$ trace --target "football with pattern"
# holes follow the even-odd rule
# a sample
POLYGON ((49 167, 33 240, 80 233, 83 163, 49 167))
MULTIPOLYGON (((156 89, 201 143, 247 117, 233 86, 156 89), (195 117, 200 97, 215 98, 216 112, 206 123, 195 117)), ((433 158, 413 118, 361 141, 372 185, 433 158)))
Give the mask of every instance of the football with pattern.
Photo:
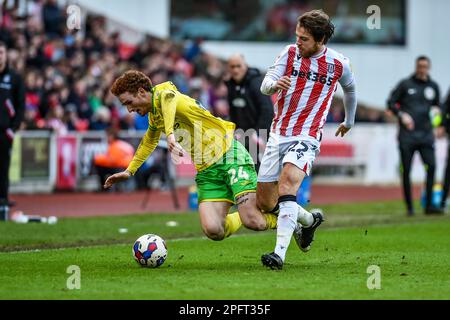
POLYGON ((134 258, 138 263, 140 265, 144 267, 156 268, 163 264, 167 257, 168 251, 164 240, 160 236, 153 234, 147 234, 138 238, 135 242, 132 249, 132 254, 134 258))

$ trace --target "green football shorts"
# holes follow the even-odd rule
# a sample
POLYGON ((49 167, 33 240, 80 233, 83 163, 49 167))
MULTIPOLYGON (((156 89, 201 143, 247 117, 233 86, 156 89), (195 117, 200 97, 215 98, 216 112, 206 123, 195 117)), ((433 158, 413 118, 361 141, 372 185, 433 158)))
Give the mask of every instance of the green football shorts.
POLYGON ((229 202, 234 204, 237 197, 242 194, 248 192, 256 192, 257 175, 252 157, 241 143, 234 139, 229 149, 219 161, 202 171, 197 173, 195 180, 197 185, 198 193, 198 199, 199 203, 203 201, 211 201, 215 202, 224 201, 229 202))

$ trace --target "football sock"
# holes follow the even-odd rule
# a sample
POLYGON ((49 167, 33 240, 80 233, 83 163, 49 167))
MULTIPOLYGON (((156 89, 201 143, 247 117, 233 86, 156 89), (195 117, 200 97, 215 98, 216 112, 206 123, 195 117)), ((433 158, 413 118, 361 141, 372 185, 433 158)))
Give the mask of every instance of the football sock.
POLYGON ((235 212, 227 215, 225 219, 225 224, 224 228, 225 234, 224 238, 228 237, 232 234, 234 233, 241 227, 242 223, 241 218, 240 220, 239 212, 235 212))
POLYGON ((270 211, 268 212, 276 215, 278 215, 280 211, 280 209, 279 204, 277 202, 277 205, 270 211))
POLYGON ((294 230, 297 224, 298 208, 295 195, 285 195, 279 197, 280 212, 278 216, 277 239, 275 248, 274 252, 281 257, 284 262, 285 256, 294 230))
POLYGON ((263 215, 266 220, 267 229, 276 229, 277 227, 277 215, 276 215, 272 213, 264 213, 263 215))
POLYGON ((313 215, 302 207, 303 206, 298 205, 298 217, 297 221, 304 227, 308 227, 312 225, 314 221, 314 219, 313 215))

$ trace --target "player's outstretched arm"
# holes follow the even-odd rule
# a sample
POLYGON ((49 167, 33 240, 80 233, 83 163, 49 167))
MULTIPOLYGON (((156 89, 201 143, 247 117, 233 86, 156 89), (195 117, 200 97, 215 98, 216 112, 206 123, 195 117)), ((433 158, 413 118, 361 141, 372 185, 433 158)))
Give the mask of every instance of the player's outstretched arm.
POLYGON ((161 135, 161 130, 149 126, 149 127, 146 133, 143 137, 138 147, 134 156, 127 169, 128 172, 132 175, 136 174, 135 173, 151 154, 157 146, 161 135))
POLYGON ((127 170, 125 170, 125 171, 114 174, 108 177, 103 187, 106 189, 110 188, 113 184, 124 181, 130 178, 131 177, 131 173, 127 170))

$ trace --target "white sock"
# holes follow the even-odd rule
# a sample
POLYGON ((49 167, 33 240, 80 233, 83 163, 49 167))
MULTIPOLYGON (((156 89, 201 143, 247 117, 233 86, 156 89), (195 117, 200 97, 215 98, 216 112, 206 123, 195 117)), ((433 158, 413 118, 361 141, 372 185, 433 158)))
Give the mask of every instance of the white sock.
POLYGON ((292 235, 297 223, 298 210, 297 203, 293 201, 284 201, 279 204, 280 208, 280 212, 278 216, 277 223, 277 239, 275 248, 274 252, 280 256, 283 261, 285 260, 285 256, 289 245, 291 240, 292 235))
POLYGON ((308 227, 312 225, 314 221, 314 218, 310 212, 309 212, 299 205, 297 205, 298 207, 298 217, 297 221, 304 227, 308 227))

